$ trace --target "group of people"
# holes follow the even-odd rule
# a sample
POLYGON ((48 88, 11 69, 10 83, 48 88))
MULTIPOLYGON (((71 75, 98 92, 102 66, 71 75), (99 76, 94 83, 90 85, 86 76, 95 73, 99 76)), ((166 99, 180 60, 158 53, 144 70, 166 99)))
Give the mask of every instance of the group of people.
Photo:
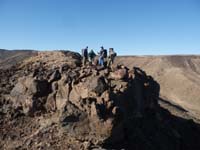
POLYGON ((103 46, 99 47, 101 48, 99 52, 96 54, 93 50, 92 48, 89 53, 88 50, 88 45, 86 48, 82 49, 83 65, 84 67, 88 61, 91 64, 98 65, 104 67, 111 67, 111 66, 114 62, 114 60, 117 55, 113 48, 109 48, 109 55, 106 48, 105 50, 103 46))
POLYGON ((107 51, 102 45, 100 51, 96 54, 92 49, 88 54, 88 45, 86 48, 82 49, 82 53, 83 65, 84 66, 88 63, 95 65, 101 66, 104 68, 106 67, 111 69, 112 71, 110 74, 110 79, 119 80, 128 80, 128 82, 132 82, 133 87, 133 92, 136 106, 135 110, 135 114, 137 117, 141 117, 144 111, 155 110, 157 109, 160 90, 160 86, 159 83, 154 80, 151 76, 147 75, 144 71, 137 67, 133 67, 133 69, 129 70, 126 66, 122 65, 117 65, 114 69, 112 65, 114 62, 114 60, 117 54, 116 53, 113 48, 109 48, 109 53, 107 56, 107 51))

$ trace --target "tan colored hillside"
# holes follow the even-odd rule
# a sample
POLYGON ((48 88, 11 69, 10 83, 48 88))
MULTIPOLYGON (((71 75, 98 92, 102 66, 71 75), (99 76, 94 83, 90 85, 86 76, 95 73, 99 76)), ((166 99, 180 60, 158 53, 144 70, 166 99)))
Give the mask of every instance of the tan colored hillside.
POLYGON ((124 57, 126 56, 122 57, 118 57, 116 60, 116 63, 122 63, 130 67, 130 68, 133 66, 137 66, 143 68, 147 73, 152 75, 160 84, 161 88, 161 90, 160 94, 162 98, 170 101, 183 107, 190 112, 196 115, 200 115, 200 56, 143 56, 139 57, 131 56, 124 57))
POLYGON ((23 61, 23 60, 32 56, 38 55, 37 54, 37 52, 36 51, 26 50, 6 50, 0 49, 0 69, 12 67, 10 66, 14 65, 19 62, 23 61))

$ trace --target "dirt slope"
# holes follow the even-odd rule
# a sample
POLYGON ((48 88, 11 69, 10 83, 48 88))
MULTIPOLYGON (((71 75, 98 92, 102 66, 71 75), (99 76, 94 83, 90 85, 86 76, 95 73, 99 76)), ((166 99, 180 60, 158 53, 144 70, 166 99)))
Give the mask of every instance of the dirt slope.
POLYGON ((122 63, 130 67, 136 66, 140 67, 145 70, 148 74, 150 74, 159 82, 161 87, 161 91, 160 94, 162 98, 166 99, 171 102, 179 105, 183 107, 191 113, 199 116, 200 112, 200 93, 199 95, 200 87, 200 56, 196 56, 190 55, 192 56, 148 56, 134 57, 136 56, 119 57, 116 59, 116 63, 122 63))

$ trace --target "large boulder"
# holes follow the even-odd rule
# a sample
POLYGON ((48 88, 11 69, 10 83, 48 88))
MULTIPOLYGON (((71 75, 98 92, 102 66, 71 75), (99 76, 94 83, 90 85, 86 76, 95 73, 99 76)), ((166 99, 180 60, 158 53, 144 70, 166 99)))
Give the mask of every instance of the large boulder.
POLYGON ((102 76, 96 76, 98 77, 94 77, 90 80, 87 81, 89 81, 88 84, 88 89, 93 92, 94 92, 98 95, 100 95, 108 88, 108 84, 107 86, 106 81, 104 77, 102 76))
MULTIPOLYGON (((61 113, 62 119, 60 120, 64 127, 64 133, 68 134, 72 137, 82 141, 89 141, 94 144, 100 144, 104 142, 107 138, 111 136, 111 134, 117 135, 111 137, 113 143, 121 140, 124 138, 123 131, 123 118, 125 118, 126 110, 126 106, 132 104, 128 101, 132 98, 127 98, 128 94, 122 92, 128 90, 128 82, 122 81, 118 81, 114 82, 115 80, 111 83, 107 80, 105 76, 99 75, 91 75, 86 77, 78 83, 72 85, 72 89, 69 94, 69 98, 67 102, 65 97, 65 106, 61 113), (109 93, 109 89, 111 90, 111 84, 113 88, 109 93), (125 103, 128 105, 123 105, 125 103)), ((132 92, 133 91, 128 91, 130 97, 132 92)), ((67 93, 66 91, 63 93, 67 93)))
POLYGON ((61 80, 58 81, 58 88, 56 94, 56 107, 58 110, 62 110, 66 104, 66 103, 69 99, 69 94, 71 90, 71 81, 69 80, 69 76, 65 75, 63 75, 61 79, 61 80))
POLYGON ((44 97, 47 97, 50 92, 50 86, 47 80, 38 80, 31 77, 21 77, 23 78, 19 78, 18 82, 14 88, 12 90, 10 94, 11 96, 11 100, 12 100, 15 107, 19 107, 22 106, 24 111, 24 113, 31 114, 40 109, 45 102, 44 97))
POLYGON ((110 77, 113 79, 118 80, 127 79, 128 77, 128 70, 125 68, 122 68, 118 69, 110 74, 110 77))

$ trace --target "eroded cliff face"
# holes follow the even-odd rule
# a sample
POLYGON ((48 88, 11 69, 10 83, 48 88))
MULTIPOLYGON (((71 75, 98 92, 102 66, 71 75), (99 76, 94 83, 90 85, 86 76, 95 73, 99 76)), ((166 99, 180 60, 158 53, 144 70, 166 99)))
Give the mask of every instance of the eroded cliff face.
POLYGON ((143 149, 181 149, 185 146, 192 145, 194 149, 200 146, 194 143, 198 139, 191 140, 194 136, 198 137, 199 130, 198 125, 191 121, 184 121, 173 116, 168 112, 160 107, 157 102, 159 97, 159 84, 139 68, 129 69, 124 66, 119 66, 113 69, 87 65, 83 67, 81 65, 81 56, 76 53, 68 51, 58 51, 56 52, 39 52, 37 56, 32 57, 26 60, 22 63, 8 70, 2 70, 1 75, 1 122, 2 126, 1 130, 2 134, 0 144, 1 148, 8 149, 16 148, 20 149, 24 148, 31 149, 78 149, 109 148, 121 148, 130 149, 134 148, 143 149), (189 139, 188 145, 184 142, 189 139), (190 130, 191 125, 195 130, 190 130), (184 130, 188 131, 185 136, 184 130), (178 129, 180 124, 182 128, 178 129))

